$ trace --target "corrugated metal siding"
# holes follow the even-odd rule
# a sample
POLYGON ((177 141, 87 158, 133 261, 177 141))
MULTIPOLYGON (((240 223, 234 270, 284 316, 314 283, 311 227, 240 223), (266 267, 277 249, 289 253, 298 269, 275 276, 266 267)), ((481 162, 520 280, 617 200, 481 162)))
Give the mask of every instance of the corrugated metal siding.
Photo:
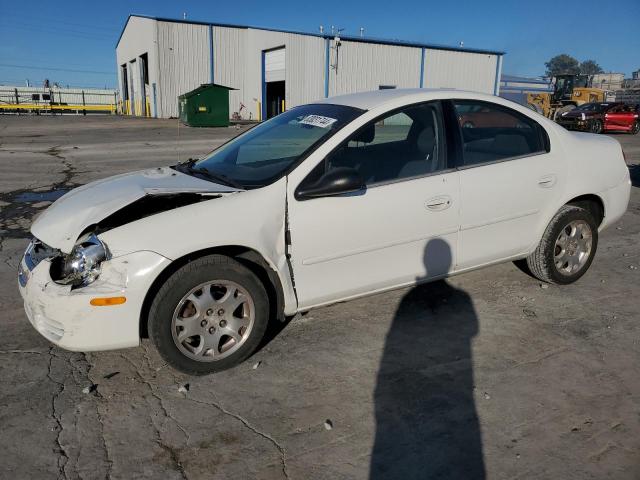
MULTIPOLYGON (((245 119, 249 117, 247 113, 252 107, 253 102, 245 96, 245 60, 246 38, 246 30, 242 29, 213 26, 213 33, 214 63, 214 82, 219 84, 237 89, 236 91, 230 91, 229 100, 229 112, 232 114, 240 110, 241 101, 245 106, 241 113, 245 119)), ((251 118, 256 118, 254 113, 251 118)))
POLYGON ((204 83, 209 83, 210 79, 209 26, 204 25, 158 22, 159 78, 158 86, 159 92, 159 115, 165 117, 178 117, 178 96, 191 90, 204 83))
POLYGON ((325 39, 293 34, 286 34, 287 63, 286 80, 286 103, 288 108, 318 100, 324 97, 325 55, 325 39))
MULTIPOLYGON (((230 92, 230 113, 237 112, 243 103, 242 118, 259 118, 258 104, 262 99, 262 51, 282 47, 286 49, 286 106, 289 108, 324 97, 325 75, 325 39, 314 36, 249 28, 213 26, 214 82, 237 89, 230 92)), ((130 61, 146 51, 149 55, 149 67, 150 83, 157 82, 158 115, 163 117, 178 116, 177 99, 179 95, 211 81, 209 25, 202 25, 150 20, 132 22, 132 18, 117 49, 118 64, 130 61)), ((329 69, 329 96, 333 95, 377 89, 382 85, 411 88, 420 86, 421 48, 356 42, 343 40, 339 50, 338 69, 329 69)), ((496 77, 497 55, 465 52, 425 49, 424 87, 449 87, 493 93, 496 77)), ((330 48, 330 64, 336 64, 336 49, 330 48)))
POLYGON ((427 49, 425 53, 424 88, 455 88, 493 94, 495 85, 498 55, 495 55, 427 49))
MULTIPOLYGON (((235 42, 228 54, 228 58, 233 58, 234 65, 244 59, 244 68, 242 74, 242 91, 237 94, 239 99, 247 107, 243 112, 243 118, 259 118, 258 103, 262 98, 262 51, 280 47, 284 47, 286 52, 286 70, 285 74, 286 90, 286 108, 291 108, 323 97, 324 87, 324 39, 302 35, 253 29, 242 30, 235 29, 245 35, 244 42, 235 42)), ((217 53, 213 64, 216 71, 224 68, 217 53)), ((230 96, 231 112, 236 111, 238 107, 233 102, 234 96, 230 96)), ((214 27, 214 31, 223 30, 235 30, 226 28, 214 27)), ((216 82, 225 84, 222 79, 216 74, 216 82)))
POLYGON ((339 49, 337 64, 337 71, 334 67, 336 63, 336 51, 333 40, 331 41, 329 83, 329 96, 371 90, 376 90, 382 85, 390 85, 399 88, 419 88, 421 56, 421 48, 416 48, 343 41, 339 49))

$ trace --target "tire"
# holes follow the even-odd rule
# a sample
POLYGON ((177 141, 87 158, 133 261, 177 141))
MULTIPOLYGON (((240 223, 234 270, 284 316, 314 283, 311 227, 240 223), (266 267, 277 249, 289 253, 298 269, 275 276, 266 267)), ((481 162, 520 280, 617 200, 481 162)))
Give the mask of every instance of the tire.
POLYGON ((597 134, 599 134, 603 132, 603 124, 602 120, 598 119, 594 119, 591 123, 590 128, 590 133, 597 134))
POLYGON ((582 277, 591 265, 597 249, 598 239, 598 231, 596 222, 588 210, 572 205, 564 205, 556 214, 547 227, 537 248, 526 260, 526 265, 533 276, 544 282, 556 284, 570 284, 582 277), (564 243, 560 237, 564 232, 564 243), (572 261, 577 263, 571 266, 572 261), (589 235, 591 240, 586 240, 589 235))
POLYGON ((639 133, 640 131, 640 121, 638 121, 636 120, 633 124, 631 129, 630 132, 633 135, 635 135, 639 133))
POLYGON ((266 331, 269 319, 269 299, 264 286, 255 274, 234 259, 221 255, 211 255, 194 260, 173 273, 157 293, 151 305, 148 323, 150 339, 164 360, 175 369, 191 375, 203 375, 228 369, 242 362, 258 348, 266 331))

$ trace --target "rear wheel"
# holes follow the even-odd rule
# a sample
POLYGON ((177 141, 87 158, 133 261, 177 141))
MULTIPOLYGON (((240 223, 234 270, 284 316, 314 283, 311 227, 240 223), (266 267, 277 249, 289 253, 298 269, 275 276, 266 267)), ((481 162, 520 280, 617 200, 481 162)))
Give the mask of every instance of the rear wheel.
POLYGON ((593 260, 597 248, 598 238, 598 232, 596 222, 588 210, 572 205, 564 205, 550 222, 537 248, 526 260, 529 271, 537 278, 545 282, 560 284, 567 284, 575 282, 587 271, 593 260))
POLYGON ((640 131, 640 121, 636 120, 633 124, 631 129, 630 132, 630 133, 634 135, 639 133, 640 131))
POLYGON ((216 372, 237 365, 253 353, 264 336, 268 322, 269 306, 268 296, 260 280, 249 270, 234 259, 220 255, 211 255, 194 261, 177 270, 159 290, 150 308, 149 327, 150 338, 165 361, 176 369, 186 373, 198 375, 216 372))

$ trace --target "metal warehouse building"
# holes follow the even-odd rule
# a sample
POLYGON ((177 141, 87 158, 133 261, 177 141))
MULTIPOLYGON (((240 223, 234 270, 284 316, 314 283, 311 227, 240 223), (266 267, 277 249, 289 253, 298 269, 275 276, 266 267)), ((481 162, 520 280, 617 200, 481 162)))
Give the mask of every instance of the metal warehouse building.
POLYGON ((265 119, 287 108, 328 96, 383 88, 448 87, 498 94, 503 52, 356 37, 296 32, 254 27, 130 15, 116 45, 119 82, 122 98, 132 114, 167 118, 178 116, 178 96, 206 83, 214 83, 230 87, 229 112, 232 117, 245 119, 265 119))

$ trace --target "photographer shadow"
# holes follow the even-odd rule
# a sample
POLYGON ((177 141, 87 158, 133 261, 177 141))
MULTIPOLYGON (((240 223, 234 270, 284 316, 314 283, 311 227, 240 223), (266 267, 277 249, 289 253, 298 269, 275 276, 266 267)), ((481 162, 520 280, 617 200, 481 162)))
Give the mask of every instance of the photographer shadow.
MULTIPOLYGON (((485 479, 480 428, 474 401, 474 388, 471 343, 478 330, 478 321, 471 299, 467 293, 442 280, 412 288, 402 299, 387 335, 374 395, 376 431, 370 466, 370 479, 485 479)), ((448 243, 441 239, 428 241, 424 254, 427 275, 448 271, 452 263, 452 254, 448 243)))

